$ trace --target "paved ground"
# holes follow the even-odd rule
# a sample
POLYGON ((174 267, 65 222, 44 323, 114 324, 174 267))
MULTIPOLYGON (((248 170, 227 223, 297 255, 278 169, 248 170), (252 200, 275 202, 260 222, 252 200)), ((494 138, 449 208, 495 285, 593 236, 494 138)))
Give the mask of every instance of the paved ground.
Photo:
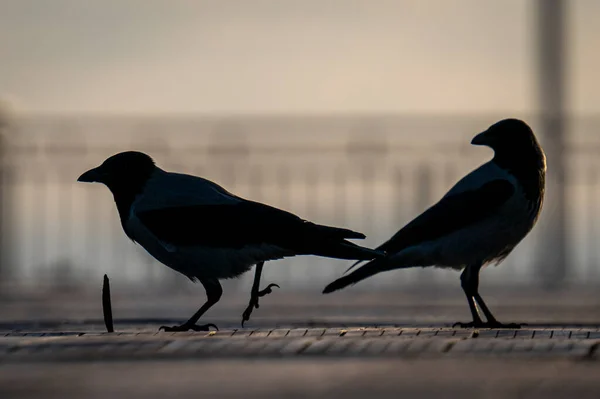
POLYGON ((158 325, 150 322, 131 324, 120 323, 121 331, 117 333, 100 332, 102 325, 68 323, 62 328, 20 326, 19 331, 0 332, 0 381, 0 398, 60 398, 69 397, 92 398, 192 398, 208 396, 219 397, 336 397, 353 398, 376 397, 463 398, 477 397, 600 398, 600 326, 552 327, 532 326, 518 330, 468 330, 426 326, 412 328, 389 326, 374 327, 222 329, 218 332, 196 333, 174 333, 156 332, 158 325))
POLYGON ((8 365, 0 363, 0 397, 5 398, 201 398, 205 397, 228 398, 494 398, 560 398, 595 399, 599 397, 599 367, 595 364, 565 360, 548 361, 531 359, 527 361, 486 359, 353 359, 342 360, 324 359, 318 362, 307 359, 297 360, 212 359, 208 361, 195 360, 131 362, 41 363, 8 365))
POLYGON ((536 328, 516 330, 466 330, 432 327, 400 328, 395 327, 335 328, 228 329, 209 333, 158 333, 144 325, 130 325, 120 333, 82 332, 72 324, 65 331, 8 331, 0 340, 0 398, 61 398, 66 397, 105 398, 224 397, 384 397, 482 397, 597 398, 600 394, 600 328, 536 328))
POLYGON ((399 397, 572 398, 600 398, 600 321, 598 304, 590 294, 578 299, 575 294, 568 296, 514 298, 492 305, 505 321, 531 321, 520 330, 465 330, 451 327, 453 321, 469 318, 462 302, 395 302, 395 298, 386 295, 379 302, 373 297, 353 298, 354 307, 304 302, 283 295, 258 309, 246 329, 239 328, 239 317, 244 303, 225 304, 207 320, 219 324, 219 332, 167 333, 157 331, 161 324, 171 325, 185 318, 186 303, 140 307, 143 318, 128 317, 139 312, 121 302, 112 303, 117 316, 115 320, 116 333, 106 333, 98 312, 98 305, 47 302, 44 307, 37 301, 4 303, 0 308, 0 398, 122 398, 273 397, 399 397), (185 308, 172 319, 158 318, 170 306, 185 308), (62 306, 64 318, 56 317, 62 306))
POLYGON ((174 333, 140 330, 139 326, 132 326, 119 333, 68 331, 17 331, 0 333, 0 359, 6 362, 41 361, 57 361, 128 360, 232 358, 241 357, 267 358, 374 357, 453 357, 480 356, 566 358, 577 360, 595 358, 600 341, 600 327, 572 328, 523 328, 519 330, 499 330, 485 329, 477 330, 430 327, 408 327, 308 328, 247 329, 223 329, 219 331, 174 333))

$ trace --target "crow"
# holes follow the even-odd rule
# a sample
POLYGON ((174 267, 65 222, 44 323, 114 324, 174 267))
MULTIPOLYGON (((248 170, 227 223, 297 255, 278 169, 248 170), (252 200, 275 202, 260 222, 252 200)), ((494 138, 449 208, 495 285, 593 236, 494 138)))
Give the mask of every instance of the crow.
MULTIPOLYGON (((390 239, 375 249, 386 252, 386 257, 373 260, 328 285, 323 292, 330 293, 356 283, 378 273, 395 269, 432 266, 462 270, 460 278, 462 288, 466 296, 473 320, 469 323, 455 323, 463 327, 518 328, 517 323, 503 324, 497 321, 478 292, 479 272, 483 266, 494 263, 498 265, 533 228, 541 212, 545 188, 546 157, 532 130, 525 122, 517 119, 505 119, 494 124, 471 140, 471 144, 489 146, 494 152, 493 159, 471 172, 454 185, 443 198, 401 229, 390 239), (477 306, 482 310, 487 322, 483 322, 477 306)), ((358 265, 360 260, 348 269, 358 265)))
POLYGON ((199 281, 206 291, 207 299, 200 309, 185 323, 174 327, 162 326, 165 331, 208 331, 211 326, 217 328, 214 324, 196 325, 201 316, 221 299, 222 289, 219 280, 237 277, 256 266, 250 302, 243 314, 242 324, 250 318, 253 308, 258 308, 258 298, 270 293, 274 283, 259 292, 261 272, 265 261, 300 255, 310 255, 355 260, 370 260, 383 255, 381 251, 361 247, 346 240, 366 238, 363 234, 345 229, 314 224, 286 211, 238 197, 211 181, 190 175, 168 172, 156 166, 153 158, 141 152, 127 151, 111 156, 99 166, 84 173, 78 178, 79 182, 97 182, 106 185, 113 194, 122 227, 129 238, 140 245, 158 261, 186 276, 194 282, 199 281))

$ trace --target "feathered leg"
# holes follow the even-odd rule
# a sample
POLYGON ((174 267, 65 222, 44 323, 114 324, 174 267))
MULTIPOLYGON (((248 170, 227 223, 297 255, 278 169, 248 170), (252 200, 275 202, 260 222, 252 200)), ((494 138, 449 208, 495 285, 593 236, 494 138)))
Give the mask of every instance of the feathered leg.
POLYGON ((204 287, 207 295, 207 300, 195 314, 187 321, 181 325, 171 327, 161 326, 159 330, 163 329, 168 332, 186 331, 190 330, 197 331, 209 331, 211 326, 218 330, 217 326, 212 323, 204 325, 196 325, 197 322, 204 313, 220 300, 222 293, 222 288, 218 280, 214 279, 199 280, 204 287))

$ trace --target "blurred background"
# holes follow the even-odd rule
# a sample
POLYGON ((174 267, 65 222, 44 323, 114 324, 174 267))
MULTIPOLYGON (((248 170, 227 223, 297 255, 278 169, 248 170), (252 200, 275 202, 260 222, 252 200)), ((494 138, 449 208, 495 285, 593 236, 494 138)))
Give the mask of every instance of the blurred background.
MULTIPOLYGON (((203 176, 244 197, 289 210, 314 222, 351 228, 367 235, 364 245, 377 246, 443 195, 459 178, 492 156, 490 149, 468 145, 473 136, 501 118, 516 117, 526 120, 537 134, 548 155, 548 195, 540 223, 504 263, 483 273, 482 286, 504 288, 526 287, 538 291, 597 289, 600 285, 599 253, 600 233, 599 183, 600 105, 599 1, 591 0, 455 0, 451 1, 383 0, 265 0, 177 1, 131 0, 75 1, 0 0, 0 186, 1 230, 0 297, 7 299, 56 292, 78 299, 76 292, 98 292, 102 275, 107 273, 121 294, 189 293, 199 303, 204 293, 184 277, 157 263, 123 234, 110 192, 104 186, 75 183, 78 176, 116 152, 133 149, 149 153, 161 168, 203 176)), ((349 266, 348 262, 312 257, 301 257, 267 263, 263 281, 280 283, 283 292, 307 292, 314 297, 349 266)), ((462 300, 457 272, 419 268, 382 274, 347 290, 383 293, 451 287, 462 300)), ((247 298, 253 274, 226 283, 226 296, 247 298)))

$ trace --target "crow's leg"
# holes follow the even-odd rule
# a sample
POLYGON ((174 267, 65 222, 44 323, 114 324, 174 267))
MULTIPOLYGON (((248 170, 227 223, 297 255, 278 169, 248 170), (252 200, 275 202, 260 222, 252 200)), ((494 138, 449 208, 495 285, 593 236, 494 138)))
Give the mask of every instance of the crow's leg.
POLYGON ((248 321, 252 312, 254 308, 259 308, 258 298, 264 296, 273 292, 271 287, 276 287, 281 288, 276 284, 269 284, 264 290, 259 290, 260 281, 263 267, 264 267, 264 262, 259 262, 256 266, 254 279, 249 304, 243 313, 242 323, 242 327, 244 326, 244 322, 248 321))
POLYGON ((164 328, 164 331, 186 331, 190 330, 197 331, 209 331, 211 326, 218 330, 217 326, 213 324, 196 325, 197 322, 204 313, 220 300, 223 291, 218 279, 201 279, 200 282, 204 286, 207 296, 207 300, 193 316, 187 321, 181 325, 171 327, 165 326, 161 326, 159 330, 164 328))
POLYGON ((481 318, 474 298, 477 294, 479 280, 478 276, 481 265, 477 265, 473 266, 467 266, 460 275, 461 286, 467 298, 468 303, 472 316, 473 321, 469 323, 458 322, 453 325, 465 328, 474 327, 484 327, 484 323, 481 318))
POLYGON ((513 323, 509 323, 505 324, 498 322, 489 309, 477 291, 474 297, 485 316, 487 320, 485 327, 490 328, 503 328, 516 329, 521 328, 521 324, 513 323))
POLYGON ((471 313, 472 313, 473 321, 469 323, 457 323, 453 326, 459 326, 465 328, 520 328, 520 325, 513 323, 507 324, 503 324, 497 321, 487 306, 478 292, 479 278, 479 273, 482 266, 481 263, 473 266, 467 266, 461 275, 461 285, 467 297, 471 313), (484 314, 487 321, 483 322, 479 314, 478 306, 484 314))

